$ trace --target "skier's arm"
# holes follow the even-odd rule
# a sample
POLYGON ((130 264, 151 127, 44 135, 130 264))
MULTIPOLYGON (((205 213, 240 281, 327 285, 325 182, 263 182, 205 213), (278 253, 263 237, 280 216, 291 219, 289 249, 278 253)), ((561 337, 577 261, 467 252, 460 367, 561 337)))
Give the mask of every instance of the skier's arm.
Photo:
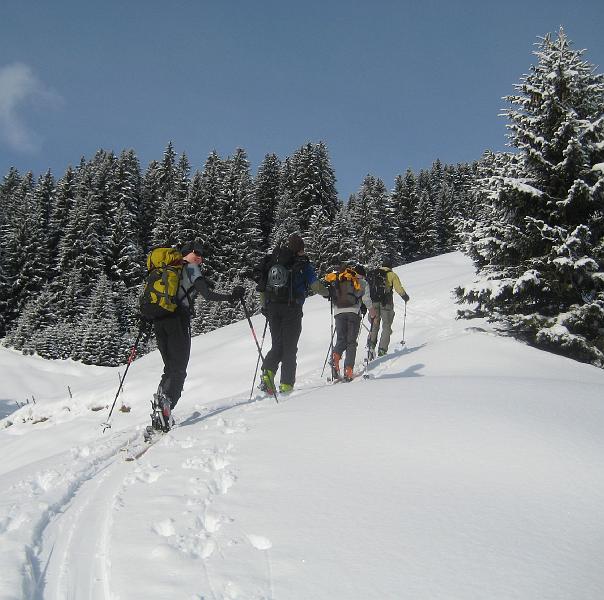
POLYGON ((400 280, 397 274, 390 270, 387 274, 387 278, 389 282, 392 287, 401 297, 406 303, 409 299, 409 296, 402 285, 400 280))
POLYGON ((312 283, 310 285, 310 289, 314 292, 319 294, 325 298, 329 298, 329 291, 327 287, 317 279, 312 283))
POLYGON ((324 297, 325 298, 329 298, 329 291, 327 287, 318 279, 315 271, 312 265, 308 263, 304 271, 304 276, 306 280, 307 286, 314 292, 324 297))
POLYGON ((204 299, 212 301, 232 301, 232 294, 227 294, 217 293, 210 289, 206 281, 203 277, 198 277, 194 282, 194 286, 197 291, 202 295, 204 299))
POLYGON ((361 297, 362 302, 368 309, 372 309, 373 305, 370 294, 370 288, 367 282, 361 279, 362 290, 363 288, 362 299, 361 297))
POLYGON ((376 315, 376 312, 371 299, 370 292, 370 287, 366 280, 360 280, 362 281, 361 285, 363 286, 363 294, 361 299, 364 306, 368 309, 369 315, 369 319, 370 321, 374 319, 376 315))

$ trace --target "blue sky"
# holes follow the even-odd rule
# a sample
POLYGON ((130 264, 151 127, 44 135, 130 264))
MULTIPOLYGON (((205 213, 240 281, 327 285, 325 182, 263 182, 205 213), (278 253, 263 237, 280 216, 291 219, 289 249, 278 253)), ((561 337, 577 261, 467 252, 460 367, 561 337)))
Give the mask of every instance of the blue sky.
POLYGON ((436 158, 448 163, 477 160, 485 149, 505 149, 505 120, 498 116, 508 93, 535 61, 532 51, 538 36, 564 28, 577 48, 587 48, 586 58, 604 73, 604 2, 597 0, 434 1, 340 0, 219 0, 106 0, 99 2, 3 0, 0 15, 0 177, 12 166, 38 174, 50 168, 56 176, 102 147, 116 152, 133 147, 144 169, 151 159, 160 159, 170 139, 178 152, 186 152, 194 168, 200 168, 213 148, 225 157, 241 146, 249 153, 253 174, 267 152, 286 157, 306 142, 323 140, 328 145, 342 198, 357 190, 367 172, 381 177, 390 189, 397 174, 429 167, 436 158))

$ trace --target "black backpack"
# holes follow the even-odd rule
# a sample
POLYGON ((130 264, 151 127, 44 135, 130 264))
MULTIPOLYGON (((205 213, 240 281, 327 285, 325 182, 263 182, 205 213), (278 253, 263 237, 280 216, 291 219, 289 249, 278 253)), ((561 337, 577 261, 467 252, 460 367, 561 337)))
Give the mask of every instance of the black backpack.
POLYGON ((370 271, 368 275, 368 281, 370 289, 370 296, 372 301, 375 302, 388 303, 392 301, 392 288, 389 289, 387 283, 387 272, 380 268, 378 268, 370 271))
POLYGON ((292 250, 287 247, 279 247, 271 254, 267 254, 255 270, 255 278, 258 284, 257 290, 265 293, 266 302, 279 303, 292 303, 295 299, 296 295, 295 291, 296 277, 301 272, 308 261, 306 257, 297 257, 292 250))

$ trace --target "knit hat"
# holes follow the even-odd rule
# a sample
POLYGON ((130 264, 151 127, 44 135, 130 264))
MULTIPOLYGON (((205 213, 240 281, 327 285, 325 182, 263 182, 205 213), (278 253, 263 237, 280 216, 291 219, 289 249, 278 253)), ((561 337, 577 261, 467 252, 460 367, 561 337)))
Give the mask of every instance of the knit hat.
POLYGON ((368 274, 367 273, 365 266, 359 263, 354 266, 354 270, 360 275, 364 277, 368 274))
POLYGON ((189 241, 184 243, 181 249, 181 253, 185 256, 192 252, 198 253, 202 256, 205 256, 205 250, 203 244, 197 241, 189 241))
POLYGON ((288 247, 296 254, 304 250, 304 242, 300 235, 296 233, 292 233, 289 237, 288 242, 288 247))

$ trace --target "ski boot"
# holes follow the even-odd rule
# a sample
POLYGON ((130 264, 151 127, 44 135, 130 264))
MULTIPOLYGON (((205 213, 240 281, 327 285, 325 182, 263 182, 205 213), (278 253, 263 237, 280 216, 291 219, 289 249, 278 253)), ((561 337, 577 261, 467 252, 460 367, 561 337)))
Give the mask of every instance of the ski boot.
POLYGON ((262 371, 260 387, 261 390, 269 394, 275 394, 276 388, 274 380, 275 374, 273 371, 267 369, 262 371))
POLYGON ((333 352, 330 363, 331 369, 332 381, 336 381, 341 378, 340 369, 340 363, 341 355, 335 352, 333 352))
POLYGON ((171 415, 171 403, 169 399, 165 396, 162 397, 160 406, 161 412, 161 416, 163 423, 163 431, 167 433, 170 429, 173 422, 171 415))
POLYGON ((150 438, 156 431, 165 432, 169 431, 173 422, 171 415, 171 404, 169 399, 160 388, 157 393, 154 394, 151 403, 152 408, 151 417, 151 426, 147 427, 146 439, 150 438))
POLYGON ((279 390, 280 394, 288 394, 292 392, 294 388, 295 387, 291 384, 281 383, 279 387, 279 390))
POLYGON ((353 367, 351 366, 346 366, 344 370, 344 380, 345 382, 349 382, 353 380, 354 376, 353 367))

